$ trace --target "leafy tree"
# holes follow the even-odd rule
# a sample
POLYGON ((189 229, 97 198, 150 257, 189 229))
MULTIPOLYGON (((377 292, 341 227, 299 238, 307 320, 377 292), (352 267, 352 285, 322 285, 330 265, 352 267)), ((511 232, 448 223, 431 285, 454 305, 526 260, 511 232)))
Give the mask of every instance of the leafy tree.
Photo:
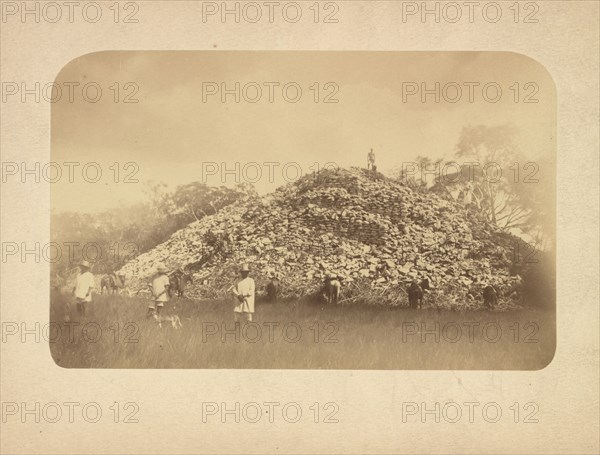
POLYGON ((427 157, 417 156, 414 161, 417 167, 403 166, 403 169, 396 169, 392 176, 414 189, 421 191, 433 190, 446 196, 460 199, 470 210, 475 210, 500 230, 511 231, 518 229, 528 234, 539 244, 552 242, 554 229, 554 188, 553 167, 550 160, 546 160, 543 167, 530 159, 526 160, 517 143, 517 128, 511 125, 488 126, 479 125, 463 127, 455 148, 455 159, 444 163, 440 160, 434 162, 427 157), (441 170, 435 183, 430 189, 421 170, 435 170, 438 164, 441 170))
POLYGON ((178 186, 171 198, 174 213, 187 223, 198 220, 205 216, 212 215, 216 213, 224 207, 240 199, 257 196, 252 185, 240 184, 233 188, 228 188, 224 186, 218 187, 211 187, 203 183, 198 182, 194 182, 189 184, 178 186))
POLYGON ((493 127, 479 126, 463 128, 456 149, 456 157, 469 160, 462 164, 475 163, 481 168, 467 178, 472 181, 474 195, 490 220, 499 227, 507 229, 511 227, 516 227, 517 222, 527 216, 528 212, 527 208, 517 203, 519 196, 514 190, 509 179, 503 173, 516 161, 520 161, 514 139, 516 131, 514 127, 507 125, 493 127))
POLYGON ((83 258, 94 263, 94 272, 99 273, 108 273, 119 268, 127 261, 165 241, 176 231, 199 219, 216 213, 223 208, 237 201, 258 196, 251 184, 242 184, 233 188, 221 187, 216 188, 197 182, 179 186, 173 192, 169 192, 165 184, 152 182, 146 189, 146 202, 119 207, 93 214, 71 212, 53 213, 51 217, 51 238, 64 250, 60 259, 52 264, 52 276, 66 277, 83 258), (72 248, 73 255, 68 254, 66 244, 77 245, 72 248))
POLYGON ((468 182, 477 206, 495 226, 503 230, 519 229, 539 237, 543 235, 545 226, 545 234, 551 233, 552 199, 554 183, 551 177, 550 166, 546 166, 541 173, 539 164, 524 157, 516 142, 517 129, 509 124, 492 127, 480 125, 466 127, 462 130, 456 148, 456 156, 463 160, 463 169, 472 169, 476 171, 463 176, 468 182))

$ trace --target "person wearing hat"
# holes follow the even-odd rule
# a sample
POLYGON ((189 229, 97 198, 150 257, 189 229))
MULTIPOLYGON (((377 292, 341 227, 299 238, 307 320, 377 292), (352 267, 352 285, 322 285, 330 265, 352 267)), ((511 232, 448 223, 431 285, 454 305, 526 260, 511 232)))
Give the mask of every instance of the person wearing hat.
POLYGON ((234 319, 237 323, 242 317, 249 322, 252 322, 254 310, 255 296, 255 283, 253 279, 249 277, 250 269, 248 264, 244 264, 240 270, 241 279, 233 288, 233 293, 235 297, 234 319))
POLYGON ((157 265, 157 272, 152 280, 152 293, 154 300, 150 305, 148 309, 148 316, 153 315, 156 311, 156 314, 160 314, 161 308, 164 307, 164 303, 168 301, 168 293, 170 285, 170 281, 167 275, 168 269, 162 262, 157 265))
POLYGON ((78 274, 73 292, 77 306, 78 313, 83 317, 85 314, 85 304, 92 301, 92 290, 95 285, 94 277, 90 270, 91 267, 89 261, 83 260, 79 266, 80 273, 78 274))

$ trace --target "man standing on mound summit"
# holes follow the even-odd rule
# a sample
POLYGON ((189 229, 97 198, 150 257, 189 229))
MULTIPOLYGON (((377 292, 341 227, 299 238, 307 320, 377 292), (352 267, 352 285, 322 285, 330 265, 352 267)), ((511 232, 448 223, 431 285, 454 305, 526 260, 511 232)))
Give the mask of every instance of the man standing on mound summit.
POLYGON ((367 161, 367 169, 375 171, 376 170, 375 159, 375 154, 372 148, 371 148, 369 154, 368 152, 367 161))
POLYGON ((233 292, 236 298, 236 305, 234 309, 234 314, 235 322, 239 322, 240 318, 243 316, 248 322, 252 322, 253 312, 254 314, 255 288, 255 283, 253 279, 249 277, 250 268, 248 264, 243 264, 240 273, 242 278, 233 288, 233 292))

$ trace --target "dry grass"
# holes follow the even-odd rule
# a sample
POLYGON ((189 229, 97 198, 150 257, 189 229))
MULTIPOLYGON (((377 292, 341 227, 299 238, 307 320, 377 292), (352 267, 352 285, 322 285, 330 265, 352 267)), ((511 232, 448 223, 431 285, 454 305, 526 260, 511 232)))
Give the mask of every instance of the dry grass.
POLYGON ((234 332, 232 303, 228 301, 212 301, 174 300, 168 303, 164 315, 178 314, 184 326, 177 331, 167 323, 160 329, 154 319, 145 317, 149 300, 111 295, 95 296, 85 318, 79 320, 75 308, 68 309, 69 296, 54 293, 51 297, 51 321, 62 327, 62 336, 54 338, 50 345, 53 358, 58 365, 68 368, 251 368, 308 369, 502 369, 530 370, 543 368, 552 360, 555 347, 555 319, 553 310, 523 310, 510 312, 464 311, 448 311, 437 309, 410 310, 403 307, 389 308, 359 305, 326 306, 309 302, 257 303, 255 324, 239 326, 239 342, 232 333, 223 338, 223 328, 234 332), (68 338, 65 322, 68 318, 75 324, 73 340, 68 338), (432 333, 423 337, 422 330, 431 330, 439 335, 439 342, 432 333), (297 342, 290 341, 297 337, 297 327, 303 330, 297 342), (258 327, 263 332, 256 342, 249 342, 257 336, 258 327), (502 331, 500 338, 494 342, 498 326, 502 331), (457 337, 457 326, 462 334, 455 343, 450 341, 457 337), (481 329, 487 325, 488 340, 484 336, 481 329), (469 323, 475 336, 469 340, 469 323), (80 329, 87 324, 87 335, 80 329), (210 330, 218 330, 218 334, 210 335, 210 330), (287 330, 288 340, 284 337, 284 326, 287 330), (272 326, 272 340, 268 335, 272 326))

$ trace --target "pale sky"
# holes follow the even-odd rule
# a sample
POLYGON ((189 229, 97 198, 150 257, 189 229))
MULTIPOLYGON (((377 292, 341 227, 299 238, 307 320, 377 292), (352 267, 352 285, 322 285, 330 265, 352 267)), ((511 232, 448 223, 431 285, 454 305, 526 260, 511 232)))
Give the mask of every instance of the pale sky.
MULTIPOLYGON (((484 124, 490 126, 511 123, 520 130, 517 140, 522 151, 527 157, 549 166, 555 163, 556 94, 553 82, 544 67, 527 57, 508 52, 298 52, 177 51, 112 51, 85 55, 69 63, 58 75, 56 83, 99 83, 103 97, 96 103, 85 102, 77 90, 74 103, 68 101, 65 88, 61 101, 52 105, 52 161, 59 163, 70 161, 99 163, 104 174, 98 183, 86 183, 77 169, 74 183, 67 183, 66 178, 52 185, 53 209, 91 212, 143 200, 143 181, 162 181, 171 186, 202 180, 203 163, 224 163, 231 170, 238 161, 241 169, 248 163, 276 162, 273 183, 269 177, 269 167, 262 165, 262 178, 254 184, 260 193, 269 192, 286 182, 282 170, 284 163, 296 162, 306 174, 317 164, 333 162, 342 167, 366 166, 366 156, 371 146, 376 151, 378 170, 385 172, 418 155, 451 158, 461 130, 464 126, 484 124), (402 82, 426 82, 429 87, 454 81, 463 87, 462 98, 457 103, 435 102, 432 95, 422 104, 419 95, 411 96, 406 104, 402 99, 402 82), (223 104, 219 95, 210 96, 203 103, 203 82, 226 83, 228 88, 254 82, 263 87, 262 99, 255 103, 235 102, 231 94, 223 104), (314 103, 314 92, 308 88, 319 82, 321 99, 330 91, 323 88, 328 81, 338 85, 337 103, 314 103), (133 90, 123 88, 127 82, 137 83, 136 104, 113 102, 115 82, 119 83, 121 99, 133 90), (495 81, 503 90, 500 102, 486 102, 482 96, 482 85, 495 81), (285 102, 281 87, 290 81, 299 84, 303 92, 298 103, 285 102), (523 103, 528 81, 538 85, 537 103, 523 103), (134 162, 140 168, 134 177, 141 183, 122 183, 123 178, 134 168, 122 169, 126 162, 134 162), (473 103, 469 103, 465 82, 479 82, 473 103), (268 103, 268 89, 264 82, 280 83, 274 90, 274 103, 268 103), (119 183, 115 183, 111 164, 120 163, 119 183), (520 83, 519 103, 514 101, 514 90, 508 89, 516 82, 520 83)), ((204 177, 208 185, 235 184, 234 174, 204 177)), ((288 167, 289 176, 294 177, 294 167, 288 167)), ((252 88, 247 96, 256 96, 252 88)))

